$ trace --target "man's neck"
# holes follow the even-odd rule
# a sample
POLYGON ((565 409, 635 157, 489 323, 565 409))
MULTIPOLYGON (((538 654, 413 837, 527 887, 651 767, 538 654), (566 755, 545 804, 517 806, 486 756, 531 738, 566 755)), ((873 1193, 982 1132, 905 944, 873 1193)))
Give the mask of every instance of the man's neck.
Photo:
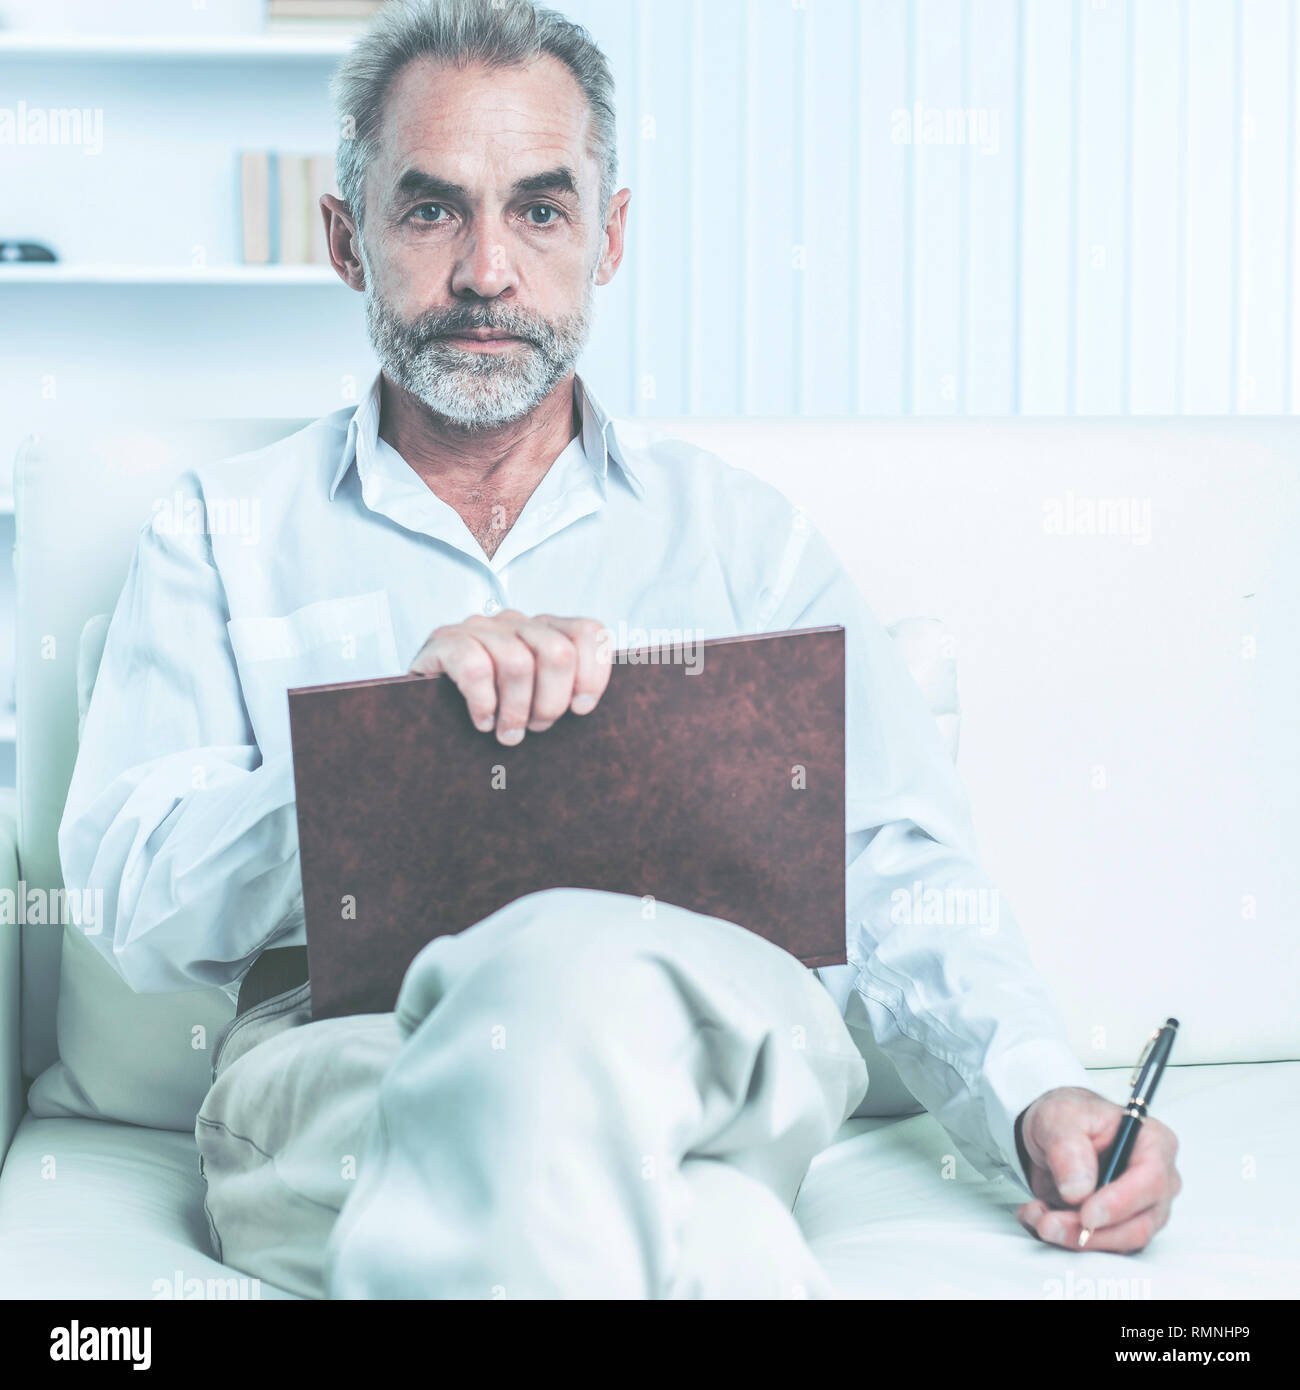
POLYGON ((435 492, 473 490, 514 491, 531 481, 534 487, 581 429, 581 417, 574 398, 574 377, 571 372, 528 416, 498 429, 472 431, 450 424, 401 387, 382 375, 379 434, 435 492))
POLYGON ((384 375, 381 379, 380 435, 422 479, 429 489, 459 513, 489 559, 495 552, 549 468, 581 430, 581 417, 574 399, 572 372, 526 418, 495 430, 472 431, 453 426, 384 375))

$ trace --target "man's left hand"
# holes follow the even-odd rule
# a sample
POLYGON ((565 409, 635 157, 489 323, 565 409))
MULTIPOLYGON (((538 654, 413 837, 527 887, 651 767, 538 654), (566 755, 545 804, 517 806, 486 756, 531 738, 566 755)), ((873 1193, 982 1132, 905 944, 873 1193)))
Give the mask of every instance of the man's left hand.
POLYGON ((1092 1231, 1085 1249, 1129 1253, 1143 1249, 1169 1219, 1171 1204, 1183 1185, 1174 1163, 1178 1145, 1175 1134, 1158 1120, 1149 1117, 1142 1124, 1125 1172, 1105 1187, 1095 1192, 1100 1156, 1113 1139, 1124 1113, 1122 1107, 1087 1089, 1064 1086, 1042 1094, 1020 1116, 1020 1136, 1029 1160, 1029 1184, 1037 1199, 1023 1204, 1016 1214, 1024 1227, 1045 1242, 1078 1250, 1082 1231, 1092 1231))

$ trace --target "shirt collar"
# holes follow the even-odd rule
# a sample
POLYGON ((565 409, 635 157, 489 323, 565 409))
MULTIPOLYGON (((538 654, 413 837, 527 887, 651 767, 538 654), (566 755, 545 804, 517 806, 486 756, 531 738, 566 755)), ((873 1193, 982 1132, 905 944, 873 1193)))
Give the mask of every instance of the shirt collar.
MULTIPOLYGON (((580 411, 582 448, 598 479, 603 493, 608 473, 609 459, 613 459, 638 498, 644 497, 644 483, 629 462, 625 448, 618 440, 614 422, 581 376, 574 374, 574 395, 580 411)), ((378 438, 382 375, 378 373, 350 420, 344 447, 329 488, 331 502, 343 480, 356 461, 359 451, 364 458, 373 455, 378 438)))

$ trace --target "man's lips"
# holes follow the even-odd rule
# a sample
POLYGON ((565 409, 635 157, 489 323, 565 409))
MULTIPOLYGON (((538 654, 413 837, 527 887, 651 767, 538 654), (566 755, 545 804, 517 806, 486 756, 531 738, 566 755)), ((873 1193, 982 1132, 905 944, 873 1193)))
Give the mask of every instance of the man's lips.
POLYGON ((506 350, 510 345, 524 341, 520 337, 497 330, 483 329, 449 333, 442 335, 444 341, 470 351, 489 352, 506 350))

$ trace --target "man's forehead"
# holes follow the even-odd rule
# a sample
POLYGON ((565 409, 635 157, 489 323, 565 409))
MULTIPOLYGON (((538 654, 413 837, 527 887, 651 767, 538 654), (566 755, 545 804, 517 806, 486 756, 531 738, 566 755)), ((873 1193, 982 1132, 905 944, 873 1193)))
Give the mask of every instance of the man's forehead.
POLYGON ((561 61, 547 55, 526 65, 454 67, 415 59, 398 75, 387 94, 376 154, 390 185, 412 169, 434 172, 452 182, 480 167, 485 156, 500 166, 510 181, 557 167, 569 167, 581 178, 591 136, 591 112, 577 79, 561 61))

